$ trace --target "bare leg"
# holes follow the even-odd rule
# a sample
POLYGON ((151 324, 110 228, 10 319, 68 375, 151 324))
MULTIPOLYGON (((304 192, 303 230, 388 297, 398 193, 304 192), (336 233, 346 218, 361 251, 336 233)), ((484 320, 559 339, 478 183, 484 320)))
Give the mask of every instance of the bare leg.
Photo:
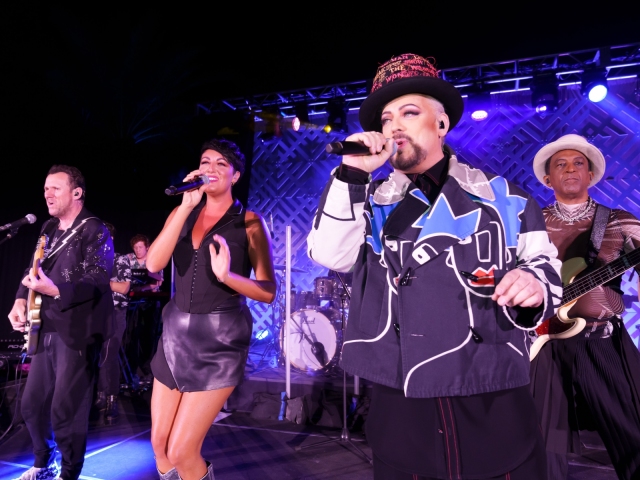
POLYGON ((168 439, 168 449, 166 455, 170 464, 174 466, 183 480, 200 480, 207 472, 207 466, 201 455, 202 444, 214 420, 235 387, 228 387, 221 389, 208 391, 188 392, 182 394, 168 439))
POLYGON ((168 459, 167 454, 168 447, 174 423, 183 394, 177 390, 171 390, 154 378, 154 382, 151 401, 151 416, 152 420, 151 437, 151 441, 155 457, 158 470, 162 473, 166 473, 174 467, 168 459))

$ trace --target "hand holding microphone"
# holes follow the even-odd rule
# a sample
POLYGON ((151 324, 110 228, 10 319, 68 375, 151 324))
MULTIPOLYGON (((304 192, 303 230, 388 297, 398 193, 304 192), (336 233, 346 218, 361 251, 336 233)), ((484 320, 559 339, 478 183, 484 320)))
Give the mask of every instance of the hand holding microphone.
MULTIPOLYGON (((180 194, 189 191, 197 189, 201 186, 209 183, 209 177, 205 175, 199 175, 194 178, 190 180, 180 183, 174 186, 171 186, 165 189, 165 194, 171 196, 180 194)), ((184 178, 189 178, 190 175, 184 178)))
POLYGON ((336 142, 328 144, 326 148, 327 153, 338 154, 343 155, 342 162, 343 164, 352 166, 368 172, 372 172, 384 164, 397 150, 397 145, 393 139, 388 139, 378 132, 363 132, 351 135, 344 142, 336 142))
POLYGON ((202 198, 203 190, 201 187, 210 183, 210 179, 206 174, 201 174, 200 170, 194 170, 187 175, 181 183, 171 186, 165 190, 165 194, 170 195, 177 195, 182 194, 182 198, 181 207, 185 207, 188 209, 192 209, 199 203, 202 198))

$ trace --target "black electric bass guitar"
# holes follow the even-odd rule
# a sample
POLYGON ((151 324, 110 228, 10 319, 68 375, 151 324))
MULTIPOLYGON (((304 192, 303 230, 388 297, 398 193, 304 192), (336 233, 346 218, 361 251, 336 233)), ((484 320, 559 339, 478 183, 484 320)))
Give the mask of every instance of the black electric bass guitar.
POLYGON ((533 360, 545 343, 552 339, 564 339, 572 337, 584 329, 586 321, 580 317, 569 318, 568 313, 578 299, 596 288, 621 275, 626 271, 640 263, 640 247, 581 277, 576 279, 577 275, 587 267, 585 260, 579 257, 570 259, 564 262, 561 269, 561 275, 564 287, 561 306, 555 315, 541 323, 535 330, 537 336, 530 349, 530 359, 533 360))
MULTIPOLYGON (((41 327, 40 311, 42 299, 39 293, 29 289, 28 293, 25 332, 25 343, 23 349, 27 355, 33 355, 37 348, 39 332, 41 327)), ((46 234, 39 237, 34 255, 32 270, 33 274, 37 276, 41 261, 44 257, 44 253, 48 240, 46 234)))

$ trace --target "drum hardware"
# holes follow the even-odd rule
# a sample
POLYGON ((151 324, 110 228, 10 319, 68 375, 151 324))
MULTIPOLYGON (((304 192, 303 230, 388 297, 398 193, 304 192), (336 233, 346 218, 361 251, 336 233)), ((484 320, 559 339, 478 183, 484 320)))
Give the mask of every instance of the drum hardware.
MULTIPOLYGON (((346 390, 347 376, 346 371, 343 370, 343 425, 340 437, 334 438, 309 445, 300 446, 296 446, 294 450, 299 451, 305 448, 309 448, 318 446, 337 441, 351 446, 355 454, 359 456, 370 464, 373 465, 372 459, 367 455, 351 440, 351 436, 347 426, 347 399, 346 390)), ((347 298, 350 302, 350 291, 347 286, 342 277, 338 272, 335 272, 336 275, 344 289, 347 298)), ((342 307, 341 312, 342 327, 346 327, 347 316, 345 314, 345 309, 342 307)), ((354 378, 354 388, 355 386, 355 376, 354 378)))
POLYGON ((287 326, 286 322, 280 333, 281 349, 281 364, 285 361, 288 355, 292 367, 300 372, 312 375, 330 373, 337 364, 338 357, 342 341, 342 330, 339 325, 340 314, 336 309, 304 309, 293 312, 289 320, 291 324, 289 332, 289 344, 285 349, 284 342, 284 336, 287 326))
POLYGON ((315 287, 314 292, 318 299, 331 299, 333 293, 334 283, 334 279, 327 277, 317 277, 314 282, 315 287))
MULTIPOLYGON (((280 319, 284 316, 285 306, 285 297, 284 293, 285 287, 285 279, 283 275, 276 274, 277 284, 276 297, 272 303, 271 323, 267 327, 268 332, 270 338, 257 363, 247 357, 247 364, 253 369, 254 373, 267 361, 269 366, 276 367, 280 352, 278 341, 278 334, 281 329, 281 323, 280 319), (273 351, 275 355, 276 361, 272 362, 269 357, 273 351)), ((250 345, 249 350, 253 348, 259 338, 256 337, 250 345)))

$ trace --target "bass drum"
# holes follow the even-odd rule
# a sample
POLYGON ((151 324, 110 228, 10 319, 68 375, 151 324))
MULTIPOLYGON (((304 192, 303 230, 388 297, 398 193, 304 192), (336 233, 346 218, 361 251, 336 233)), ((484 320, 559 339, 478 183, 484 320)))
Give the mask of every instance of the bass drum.
POLYGON ((337 365, 342 344, 342 323, 340 312, 331 308, 319 310, 313 309, 303 309, 292 313, 291 318, 282 328, 280 334, 280 342, 282 361, 289 357, 291 366, 295 369, 310 375, 329 372, 337 365), (285 350, 284 343, 284 334, 289 323, 289 346, 285 350))

